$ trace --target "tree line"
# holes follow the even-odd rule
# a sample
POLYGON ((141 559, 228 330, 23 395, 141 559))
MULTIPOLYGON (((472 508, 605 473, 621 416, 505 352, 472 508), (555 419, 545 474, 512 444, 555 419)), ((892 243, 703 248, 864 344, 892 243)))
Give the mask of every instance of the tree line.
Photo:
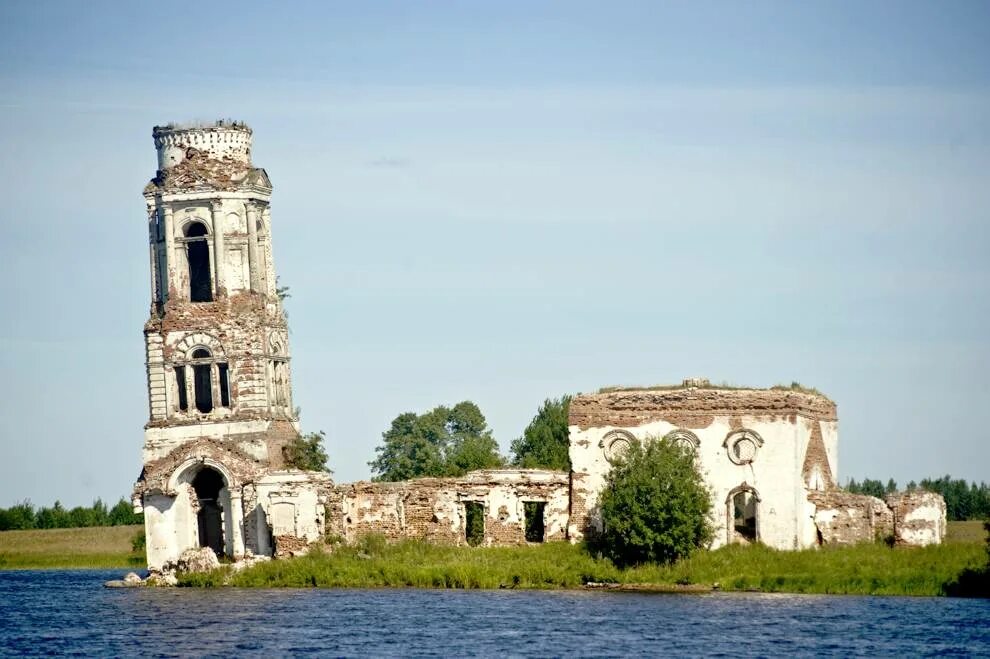
POLYGON ((511 443, 511 457, 500 455, 498 444, 479 407, 471 401, 463 401, 451 407, 441 405, 421 414, 406 412, 397 416, 382 436, 382 443, 376 449, 376 458, 368 463, 376 481, 398 481, 421 477, 461 476, 472 470, 504 467, 537 468, 569 470, 567 418, 570 396, 545 401, 521 436, 511 443))
MULTIPOLYGON (((938 478, 926 478, 917 483, 912 480, 906 486, 906 490, 922 489, 940 494, 945 499, 947 510, 947 519, 951 521, 990 519, 990 485, 982 481, 978 486, 975 482, 968 483, 962 479, 953 479, 949 474, 938 478)), ((874 496, 880 498, 898 490, 897 482, 891 478, 886 483, 868 478, 859 483, 853 478, 843 487, 849 492, 874 496)))
POLYGON ((15 530, 118 526, 143 524, 143 514, 135 514, 130 503, 123 498, 110 509, 99 497, 90 507, 78 506, 68 510, 57 500, 52 507, 42 507, 37 509, 28 501, 24 501, 8 508, 0 508, 0 531, 15 530))

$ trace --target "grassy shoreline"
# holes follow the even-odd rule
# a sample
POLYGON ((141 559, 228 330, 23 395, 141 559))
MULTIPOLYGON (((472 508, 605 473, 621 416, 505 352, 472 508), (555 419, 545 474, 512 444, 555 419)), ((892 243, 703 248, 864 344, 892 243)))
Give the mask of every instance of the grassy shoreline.
POLYGON ((115 527, 99 527, 12 531, 0 531, 0 569, 22 569, 143 568, 146 564, 143 552, 133 553, 131 546, 132 539, 142 530, 143 526, 119 526, 115 527))
POLYGON ((297 587, 364 588, 397 587, 474 589, 584 589, 587 583, 611 584, 608 589, 675 592, 712 590, 837 594, 937 596, 946 594, 962 572, 984 567, 987 555, 981 543, 964 542, 923 548, 892 548, 874 544, 798 551, 778 551, 762 546, 732 546, 709 552, 701 552, 672 566, 649 565, 620 570, 607 560, 591 556, 582 546, 559 543, 513 547, 476 548, 441 546, 413 540, 390 544, 372 536, 355 546, 337 547, 330 553, 317 550, 310 555, 294 559, 262 563, 236 573, 225 567, 208 574, 191 574, 180 577, 180 586, 203 587, 297 587))
MULTIPOLYGON (((721 590, 837 594, 910 595, 928 596, 949 594, 960 578, 980 572, 987 562, 982 522, 951 522, 945 545, 922 548, 889 548, 880 544, 825 548, 800 551, 777 551, 761 546, 734 546, 697 554, 672 566, 651 565, 621 570, 608 561, 589 554, 582 546, 559 543, 514 547, 466 548, 411 541, 389 544, 374 535, 353 546, 339 546, 301 558, 263 563, 234 574, 227 566, 211 574, 181 576, 180 585, 195 586, 374 588, 378 587, 574 589, 585 588, 588 583, 606 584, 601 589, 670 592, 708 592, 716 583, 721 590)), ((131 570, 144 567, 144 555, 131 552, 131 542, 141 526, 0 532, 0 569, 52 569, 97 568, 131 570)))

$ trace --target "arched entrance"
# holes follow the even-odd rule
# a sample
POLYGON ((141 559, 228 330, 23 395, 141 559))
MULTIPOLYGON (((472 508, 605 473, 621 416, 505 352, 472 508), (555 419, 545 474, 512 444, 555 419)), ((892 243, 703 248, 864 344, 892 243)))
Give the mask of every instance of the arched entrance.
POLYGON ((197 513, 199 546, 211 548, 219 556, 223 556, 224 550, 223 510, 221 503, 221 491, 225 485, 222 475, 211 467, 204 467, 198 471, 192 482, 192 486, 195 492, 198 502, 198 509, 197 513))
POLYGON ((726 499, 726 516, 728 536, 728 543, 739 543, 748 544, 759 540, 759 510, 760 498, 754 488, 743 485, 731 491, 726 499))

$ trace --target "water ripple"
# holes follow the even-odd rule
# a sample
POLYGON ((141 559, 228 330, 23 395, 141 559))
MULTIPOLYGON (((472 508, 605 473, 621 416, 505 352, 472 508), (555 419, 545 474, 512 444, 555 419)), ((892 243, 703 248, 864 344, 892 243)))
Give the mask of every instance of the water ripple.
POLYGON ((580 592, 395 590, 103 589, 103 581, 121 576, 115 571, 0 571, 0 655, 37 656, 52 655, 172 657, 200 656, 237 657, 306 655, 404 657, 459 656, 540 657, 714 656, 990 656, 990 601, 934 598, 897 598, 715 593, 698 595, 580 592))

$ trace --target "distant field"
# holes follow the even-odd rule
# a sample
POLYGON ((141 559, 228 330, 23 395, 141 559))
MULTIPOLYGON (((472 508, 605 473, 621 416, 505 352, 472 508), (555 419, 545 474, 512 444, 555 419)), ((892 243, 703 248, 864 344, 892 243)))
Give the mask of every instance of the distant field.
POLYGON ((971 521, 951 521, 947 523, 946 543, 950 543, 985 542, 987 535, 983 527, 983 521, 975 520, 971 521))
POLYGON ((102 527, 16 531, 0 531, 0 569, 53 568, 103 568, 144 566, 144 553, 136 555, 131 552, 131 541, 144 527, 134 526, 102 527))

